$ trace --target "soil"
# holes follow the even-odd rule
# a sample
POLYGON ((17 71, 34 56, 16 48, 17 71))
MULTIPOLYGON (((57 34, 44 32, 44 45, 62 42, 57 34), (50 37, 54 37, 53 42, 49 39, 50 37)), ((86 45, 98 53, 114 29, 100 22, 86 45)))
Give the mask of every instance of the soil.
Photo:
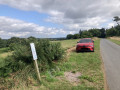
POLYGON ((66 79, 67 80, 74 85, 76 85, 81 81, 79 80, 81 79, 77 78, 81 76, 81 73, 79 72, 74 73, 70 72, 66 72, 65 71, 64 76, 66 79))
POLYGON ((70 53, 75 51, 76 47, 71 47, 73 48, 69 48, 66 52, 67 52, 67 56, 69 56, 70 53))

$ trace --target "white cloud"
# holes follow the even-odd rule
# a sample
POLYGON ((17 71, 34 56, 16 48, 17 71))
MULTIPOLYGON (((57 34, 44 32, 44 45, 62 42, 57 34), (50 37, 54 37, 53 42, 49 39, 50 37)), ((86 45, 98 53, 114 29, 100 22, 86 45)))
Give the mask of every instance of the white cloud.
MULTIPOLYGON (((9 6, 23 10, 30 11, 36 11, 42 13, 47 13, 49 16, 45 21, 59 24, 63 25, 65 30, 63 30, 64 34, 69 32, 74 33, 78 32, 79 29, 99 28, 104 27, 102 26, 106 27, 106 28, 111 26, 112 20, 110 23, 109 21, 115 16, 120 14, 119 9, 120 11, 120 0, 68 0, 70 1, 64 0, 0 0, 0 4, 9 5, 9 6), (108 26, 105 26, 106 25, 108 26)), ((35 29, 38 33, 42 34, 43 30, 44 32, 46 28, 32 23, 26 24, 24 21, 23 25, 21 20, 21 24, 19 24, 20 22, 14 20, 15 24, 11 24, 13 25, 10 27, 15 29, 9 29, 14 31, 17 30, 16 32, 26 30, 26 32, 33 32, 35 29), (24 29, 20 29, 20 28, 24 28, 24 29), (28 29, 25 29, 26 27, 28 29)), ((51 27, 51 29, 46 29, 50 32, 48 33, 49 35, 51 30, 51 34, 56 35, 58 34, 57 30, 56 30, 51 27), (52 32, 53 31, 55 32, 52 32)), ((2 30, 8 28, 8 27, 3 25, 2 30)), ((10 18, 9 22, 12 22, 10 18)), ((43 33, 47 33, 47 30, 46 32, 43 33)), ((2 24, 4 24, 3 22, 2 24)))
POLYGON ((29 23, 19 20, 8 18, 9 17, 0 16, 0 36, 2 36, 4 38, 9 38, 14 36, 19 37, 28 37, 30 36, 41 37, 45 38, 50 37, 54 37, 54 35, 59 35, 59 34, 63 36, 64 35, 66 31, 62 30, 64 29, 50 28, 45 28, 47 27, 36 25, 38 24, 29 23))

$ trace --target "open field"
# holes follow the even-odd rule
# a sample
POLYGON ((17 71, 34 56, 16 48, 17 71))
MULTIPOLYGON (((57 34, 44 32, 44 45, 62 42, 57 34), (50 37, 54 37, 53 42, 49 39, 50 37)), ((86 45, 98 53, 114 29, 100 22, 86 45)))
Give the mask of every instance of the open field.
POLYGON ((55 41, 52 42, 60 42, 62 46, 64 49, 68 49, 72 47, 76 46, 78 40, 79 41, 81 39, 69 39, 71 40, 67 40, 55 41))
MULTIPOLYGON (((25 83, 23 82, 17 86, 15 86, 11 89, 15 90, 32 89, 37 90, 41 89, 42 90, 104 90, 104 82, 103 73, 101 67, 101 63, 102 65, 100 58, 100 40, 98 39, 96 39, 94 43, 95 43, 95 52, 87 52, 77 53, 76 54, 75 49, 69 52, 71 52, 69 56, 68 60, 64 60, 57 62, 55 62, 55 66, 57 67, 51 69, 51 70, 46 71, 41 73, 42 80, 42 84, 41 85, 34 80, 31 80, 31 77, 29 81, 31 81, 30 85, 25 85, 25 83), (67 78, 65 75, 68 73, 75 75, 78 74, 78 77, 75 77, 71 82, 71 78, 73 77, 67 78), (74 80, 75 78, 75 82, 74 80)), ((56 42, 61 42, 63 48, 67 49, 72 47, 76 45, 78 40, 64 40, 62 41, 58 41, 56 42)), ((0 56, 2 57, 6 52, 2 52, 0 49, 0 56)), ((20 76, 18 79, 19 80, 20 76)))

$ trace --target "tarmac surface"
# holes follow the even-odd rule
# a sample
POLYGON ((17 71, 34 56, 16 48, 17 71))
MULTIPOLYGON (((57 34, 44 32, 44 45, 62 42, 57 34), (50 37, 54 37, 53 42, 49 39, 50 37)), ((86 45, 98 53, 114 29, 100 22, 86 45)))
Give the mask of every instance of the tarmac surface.
POLYGON ((101 55, 102 57, 105 69, 106 76, 107 82, 107 83, 109 90, 120 90, 120 46, 106 39, 101 39, 100 44, 101 55))

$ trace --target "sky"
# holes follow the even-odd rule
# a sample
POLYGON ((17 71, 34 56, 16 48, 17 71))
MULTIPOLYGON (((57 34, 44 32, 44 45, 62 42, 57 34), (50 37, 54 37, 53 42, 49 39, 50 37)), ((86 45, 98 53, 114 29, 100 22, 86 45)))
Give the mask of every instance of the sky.
POLYGON ((0 37, 4 39, 7 39, 13 37, 17 37, 26 38, 32 36, 36 37, 37 38, 53 38, 66 37, 67 34, 73 34, 78 33, 79 30, 87 30, 93 28, 109 28, 116 25, 116 23, 112 20, 114 16, 120 16, 120 0, 0 0, 0 37))

